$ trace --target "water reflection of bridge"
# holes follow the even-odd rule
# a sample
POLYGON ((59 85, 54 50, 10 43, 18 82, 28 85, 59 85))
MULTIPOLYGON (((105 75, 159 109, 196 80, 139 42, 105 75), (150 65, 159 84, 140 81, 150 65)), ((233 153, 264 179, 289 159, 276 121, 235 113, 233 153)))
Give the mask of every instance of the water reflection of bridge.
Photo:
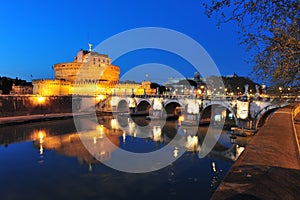
MULTIPOLYGON (((159 122, 153 122, 140 118, 131 118, 128 116, 118 116, 118 118, 106 117, 98 117, 99 124, 94 126, 94 129, 83 132, 77 133, 72 119, 56 121, 36 123, 30 124, 4 127, 0 129, 0 145, 5 145, 9 147, 10 144, 27 141, 34 141, 34 146, 39 150, 39 154, 43 154, 45 150, 53 150, 61 154, 78 158, 81 163, 87 163, 91 164, 96 163, 100 160, 105 160, 110 159, 111 153, 123 143, 128 142, 130 137, 154 142, 148 145, 154 144, 151 148, 156 149, 155 143, 164 145, 169 143, 174 138, 176 134, 180 134, 180 140, 176 141, 175 146, 173 146, 174 150, 170 156, 178 156, 178 151, 185 150, 199 153, 203 147, 201 146, 206 133, 206 128, 201 127, 196 131, 196 135, 190 135, 188 130, 178 126, 178 121, 168 121, 164 124, 159 124, 159 122), (82 142, 83 137, 95 148, 93 152, 87 150, 82 142)), ((221 139, 216 144, 209 156, 222 158, 228 160, 236 160, 242 148, 235 145, 231 145, 229 141, 229 135, 224 132, 221 139)), ((135 145, 134 142, 130 144, 125 145, 135 145)), ((88 117, 85 122, 89 122, 88 117)))

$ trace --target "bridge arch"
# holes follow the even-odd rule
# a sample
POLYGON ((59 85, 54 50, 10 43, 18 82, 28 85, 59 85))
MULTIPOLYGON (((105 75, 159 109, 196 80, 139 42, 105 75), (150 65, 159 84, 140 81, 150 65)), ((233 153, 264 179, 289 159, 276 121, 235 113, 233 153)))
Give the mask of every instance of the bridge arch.
POLYGON ((120 112, 129 112, 129 104, 125 99, 121 99, 118 103, 117 107, 117 111, 120 112))
POLYGON ((123 129, 127 128, 128 126, 128 116, 124 115, 117 115, 118 128, 119 127, 123 129))
POLYGON ((272 113, 279 108, 277 107, 279 106, 272 105, 268 105, 270 106, 267 106, 260 110, 255 116, 255 125, 254 123, 255 129, 257 129, 262 126, 270 115, 272 113))
POLYGON ((183 105, 178 101, 174 100, 174 101, 172 100, 170 101, 168 101, 164 106, 165 111, 166 111, 167 116, 173 115, 174 116, 178 115, 176 108, 179 108, 177 107, 183 108, 183 105))
POLYGON ((151 103, 149 101, 145 100, 141 100, 137 105, 137 111, 140 112, 149 112, 149 110, 151 107, 151 103))
POLYGON ((218 102, 210 102, 204 105, 204 106, 201 112, 200 113, 200 120, 206 117, 211 116, 212 113, 211 112, 212 107, 215 106, 224 107, 226 110, 226 112, 230 111, 227 113, 226 114, 226 118, 229 114, 229 113, 232 113, 235 123, 235 125, 238 125, 238 120, 236 114, 236 113, 232 104, 228 102, 225 102, 222 101, 218 102), (210 112, 210 113, 207 112, 211 111, 210 112))

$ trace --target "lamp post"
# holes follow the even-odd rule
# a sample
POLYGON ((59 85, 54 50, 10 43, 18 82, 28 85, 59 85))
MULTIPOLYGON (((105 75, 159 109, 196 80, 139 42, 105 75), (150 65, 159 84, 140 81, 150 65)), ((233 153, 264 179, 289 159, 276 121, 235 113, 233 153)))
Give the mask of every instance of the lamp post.
POLYGON ((280 85, 278 89, 279 89, 279 97, 281 100, 282 91, 282 87, 280 85))

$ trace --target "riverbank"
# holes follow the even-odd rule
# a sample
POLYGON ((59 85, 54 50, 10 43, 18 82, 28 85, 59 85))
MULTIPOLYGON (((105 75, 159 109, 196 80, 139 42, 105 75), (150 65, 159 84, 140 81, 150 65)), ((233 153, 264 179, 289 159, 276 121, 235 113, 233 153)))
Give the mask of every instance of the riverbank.
POLYGON ((77 114, 71 113, 67 113, 49 114, 45 114, 29 115, 21 116, 5 117, 1 117, 0 120, 0 127, 3 126, 8 126, 12 125, 21 124, 27 123, 44 121, 55 120, 71 118, 75 116, 85 115, 89 115, 92 114, 87 112, 85 113, 75 113, 77 114))
POLYGON ((214 194, 212 199, 294 199, 298 199, 300 195, 300 153, 298 137, 300 135, 296 131, 294 117, 298 115, 300 103, 282 108, 275 112, 274 114, 259 131, 250 142, 243 153, 227 175, 214 194))

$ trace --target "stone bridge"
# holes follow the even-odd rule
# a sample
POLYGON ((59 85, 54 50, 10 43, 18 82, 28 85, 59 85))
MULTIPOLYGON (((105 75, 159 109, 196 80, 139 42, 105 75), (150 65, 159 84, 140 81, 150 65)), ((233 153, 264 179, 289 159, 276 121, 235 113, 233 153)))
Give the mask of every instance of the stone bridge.
POLYGON ((145 95, 141 96, 136 96, 133 95, 129 96, 111 96, 109 102, 112 112, 119 113, 129 113, 132 115, 149 115, 151 119, 158 119, 170 117, 177 117, 181 116, 182 123, 186 125, 198 125, 198 122, 206 119, 207 122, 220 123, 229 119, 233 122, 235 126, 245 129, 257 130, 269 115, 271 113, 276 109, 284 106, 288 104, 287 102, 277 101, 261 98, 247 98, 247 96, 241 97, 224 97, 202 98, 198 98, 191 95, 187 96, 149 96, 145 95))

